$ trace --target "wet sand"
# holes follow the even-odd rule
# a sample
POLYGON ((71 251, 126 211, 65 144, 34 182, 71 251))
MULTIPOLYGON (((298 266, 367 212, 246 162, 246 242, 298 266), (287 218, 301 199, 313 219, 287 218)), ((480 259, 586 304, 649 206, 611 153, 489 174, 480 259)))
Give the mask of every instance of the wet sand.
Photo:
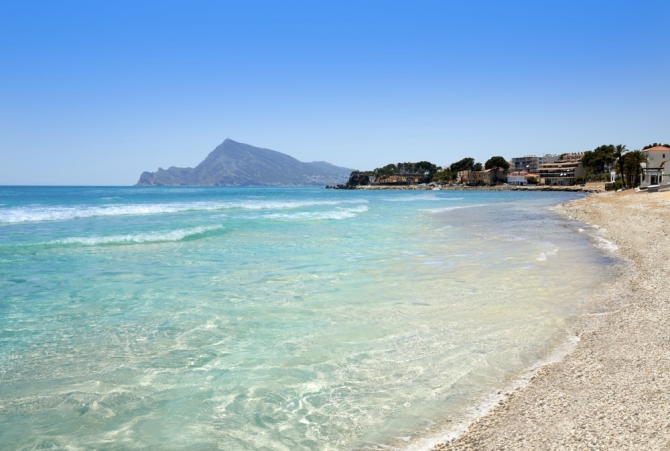
POLYGON ((595 194, 556 208, 559 213, 592 224, 596 230, 595 239, 603 245, 614 243, 618 248, 615 252, 628 262, 620 267, 614 279, 607 283, 576 318, 570 333, 579 339, 574 351, 559 362, 541 367, 527 386, 512 393, 485 416, 477 420, 457 439, 435 446, 434 450, 639 450, 670 449, 670 193, 638 193, 628 192, 595 194))

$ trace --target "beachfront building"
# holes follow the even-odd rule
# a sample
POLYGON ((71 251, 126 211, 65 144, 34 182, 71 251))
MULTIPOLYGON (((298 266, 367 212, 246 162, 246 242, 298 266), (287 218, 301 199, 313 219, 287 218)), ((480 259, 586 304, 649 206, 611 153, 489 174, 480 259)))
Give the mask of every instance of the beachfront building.
POLYGON ((542 164, 547 164, 556 162, 560 156, 556 155, 544 154, 544 156, 526 155, 528 156, 513 158, 510 162, 510 171, 525 171, 531 173, 537 173, 537 172, 542 164))
POLYGON ((567 186, 575 184, 575 178, 583 177, 585 173, 584 168, 582 163, 583 153, 572 153, 568 154, 562 154, 555 162, 542 164, 538 170, 538 174, 540 178, 540 182, 547 185, 554 185, 567 186))
POLYGON ((492 169, 480 171, 465 170, 457 172, 457 183, 461 183, 472 186, 483 185, 491 185, 500 182, 505 182, 507 179, 507 175, 503 173, 503 171, 499 169, 496 175, 496 170, 492 169))
POLYGON ((670 148, 663 146, 657 146, 641 151, 647 156, 648 162, 642 164, 643 172, 642 180, 640 186, 643 187, 648 187, 651 185, 659 185, 670 184, 670 148))
POLYGON ((395 174, 376 181, 375 184, 401 185, 416 184, 423 182, 427 175, 424 174, 395 174))
POLYGON ((513 171, 507 175, 507 184, 514 186, 524 186, 529 185, 527 181, 529 177, 533 177, 537 180, 539 180, 539 174, 529 173, 525 171, 513 171))
POLYGON ((494 169, 487 169, 482 172, 489 174, 484 176, 487 179, 489 184, 503 183, 507 182, 507 175, 504 170, 500 168, 494 169))

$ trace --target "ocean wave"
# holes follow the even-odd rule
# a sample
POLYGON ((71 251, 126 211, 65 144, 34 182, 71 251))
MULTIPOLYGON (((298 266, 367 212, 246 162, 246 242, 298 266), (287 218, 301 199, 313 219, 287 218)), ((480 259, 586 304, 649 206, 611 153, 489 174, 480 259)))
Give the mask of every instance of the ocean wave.
POLYGON ((315 212, 280 213, 269 214, 263 215, 262 218, 269 219, 303 220, 315 220, 332 219, 336 220, 345 219, 349 219, 357 216, 358 213, 362 213, 368 211, 368 206, 361 206, 356 208, 333 210, 335 211, 315 212))
POLYGON ((133 234, 107 236, 79 237, 71 237, 50 241, 45 244, 56 245, 66 245, 75 244, 91 246, 109 244, 134 244, 160 242, 179 241, 185 238, 206 233, 211 231, 223 229, 221 225, 215 226, 205 226, 161 232, 152 232, 133 234))
POLYGON ((422 210, 433 213, 437 213, 455 210, 460 209, 476 207, 488 206, 490 204, 474 204, 470 205, 455 206, 439 208, 422 210))
POLYGON ((391 202, 401 202, 424 201, 446 201, 463 200, 463 197, 440 197, 436 195, 432 194, 423 194, 425 195, 404 196, 402 197, 384 198, 380 200, 391 202))
POLYGON ((68 220, 102 216, 140 215, 176 213, 187 211, 210 211, 236 209, 251 210, 262 210, 293 209, 312 206, 367 203, 367 200, 348 200, 330 201, 323 200, 319 201, 257 201, 235 202, 203 202, 179 203, 110 205, 70 207, 66 206, 34 206, 18 207, 0 211, 0 223, 13 223, 68 220))

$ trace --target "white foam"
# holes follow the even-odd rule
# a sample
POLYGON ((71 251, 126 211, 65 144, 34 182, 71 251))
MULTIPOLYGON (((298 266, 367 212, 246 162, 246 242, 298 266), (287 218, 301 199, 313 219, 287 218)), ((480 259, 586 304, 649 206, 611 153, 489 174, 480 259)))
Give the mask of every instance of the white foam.
POLYGON ((436 195, 432 194, 426 194, 422 195, 416 195, 399 197, 387 198, 380 199, 382 200, 390 202, 401 202, 424 201, 447 201, 462 200, 465 198, 459 197, 440 197, 436 195))
POLYGON ((67 220, 102 216, 141 215, 175 213, 186 211, 209 211, 233 209, 258 210, 293 209, 310 206, 367 203, 367 200, 315 201, 259 201, 250 200, 245 202, 201 202, 179 203, 141 204, 86 206, 71 207, 67 206, 47 206, 39 205, 11 208, 0 212, 0 223, 12 223, 67 220))
POLYGON ((436 213, 450 211, 459 209, 477 207, 487 206, 490 204, 473 204, 471 205, 455 206, 424 210, 432 213, 436 213))
POLYGON ((198 227, 185 229, 181 229, 165 232, 151 232, 136 234, 118 235, 98 237, 72 237, 51 241, 47 244, 78 244, 91 246, 105 244, 141 243, 175 241, 179 241, 187 237, 201 234, 210 231, 222 229, 223 227, 219 225, 218 226, 198 227))
POLYGON ((552 243, 546 243, 546 246, 550 248, 551 249, 542 253, 538 256, 536 260, 539 261, 546 261, 548 256, 552 256, 557 254, 558 252, 558 247, 557 247, 552 243))
POLYGON ((312 220, 335 219, 333 220, 349 219, 357 216, 358 213, 362 213, 368 211, 368 206, 361 206, 355 208, 321 212, 308 212, 286 213, 281 213, 267 214, 262 216, 263 218, 270 219, 302 220, 312 220))
POLYGON ((598 236, 594 236, 595 242, 595 246, 607 252, 611 252, 612 253, 618 250, 618 246, 612 242, 604 238, 598 236))

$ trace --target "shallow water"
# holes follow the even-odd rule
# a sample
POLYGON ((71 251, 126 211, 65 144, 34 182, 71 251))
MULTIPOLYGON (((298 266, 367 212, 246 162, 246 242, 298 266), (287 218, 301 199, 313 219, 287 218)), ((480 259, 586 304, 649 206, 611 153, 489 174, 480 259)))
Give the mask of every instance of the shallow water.
POLYGON ((5 187, 0 190, 0 442, 3 449, 129 449, 331 450, 373 448, 391 443, 404 443, 446 417, 458 422, 463 412, 544 356, 565 336, 566 320, 607 275, 611 262, 574 223, 550 213, 550 206, 576 198, 570 193, 492 192, 372 192, 293 188, 27 188, 5 187))

